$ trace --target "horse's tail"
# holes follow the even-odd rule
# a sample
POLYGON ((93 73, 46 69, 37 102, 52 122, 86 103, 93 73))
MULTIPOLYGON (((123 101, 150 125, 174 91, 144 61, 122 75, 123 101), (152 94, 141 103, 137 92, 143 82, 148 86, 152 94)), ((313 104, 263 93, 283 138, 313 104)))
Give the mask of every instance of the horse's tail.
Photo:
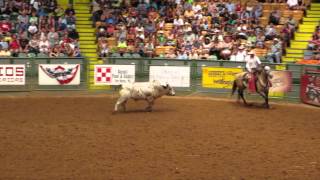
POLYGON ((235 79, 233 82, 233 83, 231 96, 233 96, 237 88, 237 84, 235 79))

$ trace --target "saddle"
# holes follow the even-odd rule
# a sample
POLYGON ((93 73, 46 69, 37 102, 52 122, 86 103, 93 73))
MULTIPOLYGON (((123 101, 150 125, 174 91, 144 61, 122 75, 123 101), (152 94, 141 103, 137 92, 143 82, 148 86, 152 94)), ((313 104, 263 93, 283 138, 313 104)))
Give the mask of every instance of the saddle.
MULTIPOLYGON (((248 89, 249 93, 255 93, 257 90, 257 83, 258 79, 256 75, 249 73, 245 73, 243 76, 243 81, 245 85, 248 89)), ((268 78, 268 81, 267 85, 268 87, 272 87, 272 84, 270 78, 268 78)))

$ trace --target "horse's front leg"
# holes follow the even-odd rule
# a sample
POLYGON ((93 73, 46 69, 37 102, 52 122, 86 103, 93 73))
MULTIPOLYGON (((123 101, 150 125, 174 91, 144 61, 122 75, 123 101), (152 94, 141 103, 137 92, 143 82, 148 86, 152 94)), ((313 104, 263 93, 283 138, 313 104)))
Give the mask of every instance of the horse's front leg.
POLYGON ((268 91, 264 92, 258 92, 259 96, 260 95, 264 98, 265 102, 263 104, 264 107, 269 108, 269 104, 268 101, 269 103, 268 95, 268 91))
POLYGON ((268 89, 265 93, 265 104, 264 105, 266 108, 270 108, 269 104, 269 100, 268 96, 269 92, 268 89))

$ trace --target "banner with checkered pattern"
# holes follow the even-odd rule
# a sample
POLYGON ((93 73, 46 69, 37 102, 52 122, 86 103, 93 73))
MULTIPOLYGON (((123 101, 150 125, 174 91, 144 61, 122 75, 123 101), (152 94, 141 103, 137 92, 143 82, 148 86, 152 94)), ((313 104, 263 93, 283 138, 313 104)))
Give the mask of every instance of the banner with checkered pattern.
POLYGON ((97 85, 119 85, 127 83, 131 83, 135 82, 135 65, 95 65, 94 68, 94 84, 97 85))

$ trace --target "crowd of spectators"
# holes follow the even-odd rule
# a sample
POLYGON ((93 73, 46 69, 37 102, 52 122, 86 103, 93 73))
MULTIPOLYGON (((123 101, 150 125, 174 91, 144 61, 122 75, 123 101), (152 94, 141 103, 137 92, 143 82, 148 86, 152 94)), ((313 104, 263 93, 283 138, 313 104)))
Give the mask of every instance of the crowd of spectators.
POLYGON ((78 43, 79 36, 76 30, 75 23, 76 19, 74 9, 70 5, 66 10, 57 5, 57 0, 2 0, 0 3, 0 57, 7 57, 11 56, 16 57, 76 57, 80 56, 79 44, 78 43))
MULTIPOLYGON (((152 1, 146 0, 120 0, 116 1, 94 0, 92 4, 93 8, 93 22, 97 29, 98 51, 101 57, 108 56, 141 57, 161 57, 183 59, 220 59, 236 61, 244 61, 244 55, 253 49, 256 50, 265 49, 268 60, 272 62, 281 62, 281 57, 284 52, 285 47, 289 44, 297 27, 297 23, 292 16, 285 19, 284 26, 280 30, 276 28, 281 16, 280 11, 276 10, 271 13, 268 21, 267 26, 261 25, 260 19, 263 12, 263 7, 262 3, 253 1, 247 1, 241 4, 241 1, 221 0, 156 0, 152 1)), ((287 7, 293 9, 304 9, 302 4, 290 5, 293 0, 289 0, 287 7)))

